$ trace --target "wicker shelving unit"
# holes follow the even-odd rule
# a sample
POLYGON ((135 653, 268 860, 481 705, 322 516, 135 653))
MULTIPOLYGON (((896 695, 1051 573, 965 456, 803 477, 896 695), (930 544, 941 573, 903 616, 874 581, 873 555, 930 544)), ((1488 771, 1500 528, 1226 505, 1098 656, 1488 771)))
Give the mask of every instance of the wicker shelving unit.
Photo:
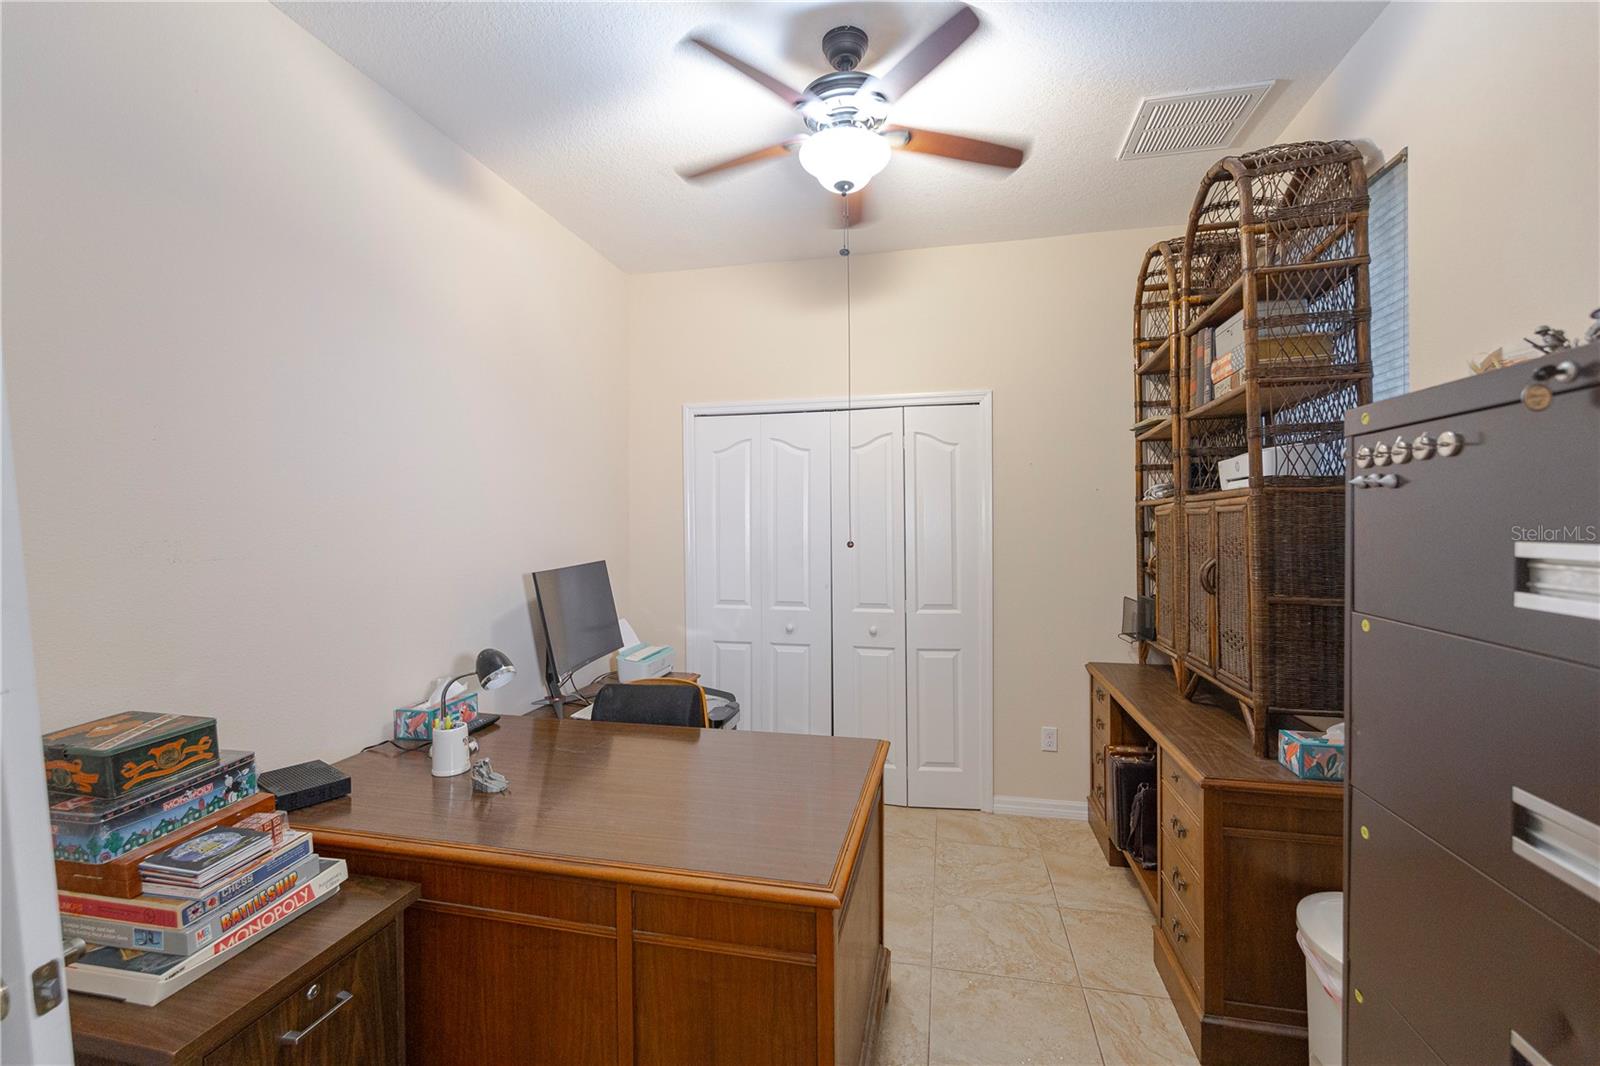
POLYGON ((1134 425, 1158 417, 1160 421, 1134 435, 1134 515, 1136 538, 1136 595, 1154 599, 1156 610, 1155 640, 1139 644, 1139 662, 1145 662, 1151 645, 1176 659, 1174 591, 1177 463, 1176 441, 1178 413, 1175 403, 1181 363, 1177 353, 1182 341, 1181 287, 1177 274, 1181 265, 1182 239, 1174 238, 1151 245, 1142 260, 1135 289, 1133 353, 1134 369, 1134 425), (1172 487, 1173 495, 1154 498, 1149 494, 1160 485, 1172 487))
POLYGON ((1160 242, 1147 253, 1140 273, 1135 342, 1135 418, 1170 409, 1171 421, 1138 435, 1135 441, 1139 592, 1156 597, 1156 646, 1173 657, 1178 683, 1189 696, 1203 679, 1238 701, 1258 756, 1272 754, 1271 733, 1289 716, 1342 714, 1343 521, 1346 489, 1342 421, 1345 410, 1371 400, 1366 175, 1359 149, 1345 141, 1279 145, 1222 159, 1204 176, 1183 239, 1160 242), (1242 316, 1244 361, 1237 388, 1196 403, 1189 390, 1204 333, 1235 317, 1242 316), (1240 454, 1248 455, 1248 481, 1224 489, 1218 466, 1240 454), (1158 479, 1174 483, 1174 496, 1151 504, 1143 496, 1158 479))

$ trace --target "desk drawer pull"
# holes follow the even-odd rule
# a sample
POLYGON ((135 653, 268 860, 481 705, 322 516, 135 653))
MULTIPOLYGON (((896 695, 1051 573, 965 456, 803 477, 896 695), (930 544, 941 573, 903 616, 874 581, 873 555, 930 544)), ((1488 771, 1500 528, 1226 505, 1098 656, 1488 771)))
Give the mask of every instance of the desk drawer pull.
POLYGON ((1529 1066, 1552 1066, 1549 1060, 1539 1052, 1528 1040, 1515 1030, 1510 1031, 1510 1046, 1514 1054, 1512 1061, 1516 1063, 1525 1063, 1529 1066))
POLYGON ((1096 700, 1099 702, 1105 702, 1105 691, 1101 688, 1096 688, 1096 700))
POLYGON ((1105 727, 1104 719, 1100 717, 1096 717, 1095 724, 1096 729, 1103 730, 1105 727))
POLYGON ((1186 942, 1188 939, 1188 935, 1181 931, 1182 925, 1180 920, 1175 918, 1171 920, 1171 929, 1177 942, 1186 942))
POLYGON ((1593 899, 1600 900, 1600 827, 1573 813, 1517 787, 1512 787, 1513 829, 1511 845, 1514 854, 1593 899))
POLYGON ((280 1036, 279 1041, 280 1045, 292 1047, 298 1046, 303 1039, 352 999, 354 994, 342 989, 336 994, 334 1004, 325 1012, 304 1029, 287 1031, 280 1036))
POLYGON ((1171 882, 1180 893, 1185 892, 1188 886, 1188 882, 1182 878, 1181 873, 1178 867, 1174 866, 1171 872, 1170 877, 1171 882))
POLYGON ((1176 836, 1180 838, 1186 838, 1188 831, 1186 826, 1184 826, 1177 816, 1170 817, 1170 824, 1176 836))

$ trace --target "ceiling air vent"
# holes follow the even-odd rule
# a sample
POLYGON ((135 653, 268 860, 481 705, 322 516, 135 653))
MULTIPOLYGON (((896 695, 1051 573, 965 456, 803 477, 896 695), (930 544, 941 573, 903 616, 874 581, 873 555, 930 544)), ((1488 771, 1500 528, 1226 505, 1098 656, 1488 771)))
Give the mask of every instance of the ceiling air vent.
POLYGON ((1242 87, 1144 99, 1118 157, 1125 160, 1225 148, 1232 144, 1274 83, 1268 82, 1242 87))

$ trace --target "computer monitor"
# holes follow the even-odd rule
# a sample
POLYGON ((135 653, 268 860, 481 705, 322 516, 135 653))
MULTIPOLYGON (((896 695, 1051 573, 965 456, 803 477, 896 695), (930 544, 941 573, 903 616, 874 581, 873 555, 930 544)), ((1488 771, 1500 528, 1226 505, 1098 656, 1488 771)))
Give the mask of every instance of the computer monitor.
POLYGON ((538 614, 545 642, 545 680, 551 700, 561 702, 561 680, 584 666, 621 648, 623 643, 606 562, 596 561, 532 574, 538 614))

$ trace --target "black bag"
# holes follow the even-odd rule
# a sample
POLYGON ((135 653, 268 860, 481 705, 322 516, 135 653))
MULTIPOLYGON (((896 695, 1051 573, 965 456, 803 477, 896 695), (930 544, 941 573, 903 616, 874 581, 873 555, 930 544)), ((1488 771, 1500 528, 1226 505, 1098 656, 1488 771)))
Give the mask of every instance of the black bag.
POLYGON ((1154 751, 1145 748, 1123 747, 1108 748, 1106 759, 1109 794, 1109 826, 1112 842, 1121 850, 1129 850, 1132 829, 1131 807, 1138 788, 1145 784, 1153 784, 1155 780, 1154 751))
POLYGON ((1157 865, 1157 792, 1152 782, 1139 785, 1130 806, 1128 821, 1129 827, 1127 852, 1139 861, 1142 867, 1153 870, 1157 865))

